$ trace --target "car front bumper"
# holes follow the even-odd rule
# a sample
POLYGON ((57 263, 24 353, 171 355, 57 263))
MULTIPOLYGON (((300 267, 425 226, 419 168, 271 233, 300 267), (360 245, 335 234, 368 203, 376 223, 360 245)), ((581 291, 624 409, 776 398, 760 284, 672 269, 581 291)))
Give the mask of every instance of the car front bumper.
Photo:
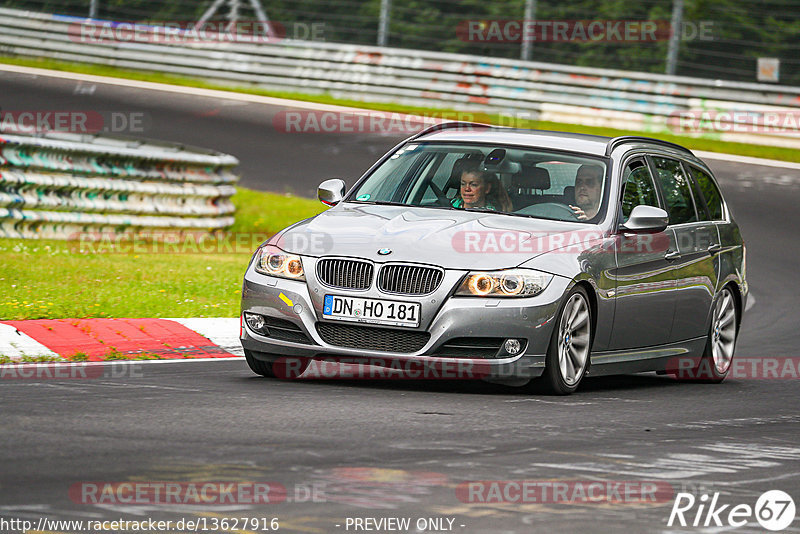
MULTIPOLYGON (((274 361, 287 357, 339 361, 407 369, 410 364, 426 367, 465 370, 463 378, 483 378, 489 380, 539 377, 544 370, 546 353, 552 336, 555 317, 563 297, 571 287, 571 280, 555 275, 545 290, 535 297, 511 298, 444 297, 429 319, 416 329, 393 328, 393 330, 411 330, 430 333, 430 337, 421 349, 414 352, 396 352, 347 347, 326 343, 317 329, 317 323, 371 327, 375 326, 322 319, 322 300, 318 286, 313 281, 305 282, 267 276, 256 272, 251 264, 245 275, 242 292, 242 315, 247 312, 292 323, 307 337, 306 341, 296 342, 264 336, 253 331, 243 319, 240 337, 243 348, 259 360, 274 361), (525 340, 521 353, 511 357, 501 349, 494 357, 469 358, 446 356, 437 356, 450 341, 458 338, 512 338, 525 340)), ((369 297, 413 301, 417 298, 370 294, 369 297)), ((464 271, 447 278, 450 282, 463 276, 464 271)), ((346 291, 322 290, 348 296, 346 291)), ((452 286, 444 290, 448 295, 452 286)))

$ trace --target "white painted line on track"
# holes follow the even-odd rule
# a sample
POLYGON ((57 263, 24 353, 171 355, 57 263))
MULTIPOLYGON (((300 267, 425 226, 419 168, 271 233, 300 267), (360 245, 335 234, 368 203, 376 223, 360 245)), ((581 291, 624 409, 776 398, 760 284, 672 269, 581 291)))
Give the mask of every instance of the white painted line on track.
POLYGON ((239 318, 172 318, 167 319, 178 323, 208 339, 212 344, 236 356, 219 358, 186 358, 155 360, 123 360, 83 361, 75 362, 64 360, 56 353, 26 334, 19 331, 13 326, 0 322, 0 356, 6 356, 14 360, 20 360, 23 356, 34 357, 46 356, 59 359, 47 362, 19 362, 41 365, 53 364, 64 365, 100 365, 115 364, 119 362, 136 363, 169 363, 177 361, 199 361, 242 360, 244 354, 239 338, 239 318))
POLYGON ((228 352, 243 356, 243 351, 239 337, 240 327, 239 318, 170 318, 166 320, 174 321, 190 329, 207 338, 213 343, 228 352))
MULTIPOLYGON (((375 110, 318 103, 218 90, 192 87, 103 76, 84 74, 5 64, 0 64, 0 71, 80 81, 90 83, 96 83, 141 89, 215 98, 235 101, 265 104, 290 108, 362 114, 380 113, 375 110)), ((795 169, 800 170, 800 163, 751 157, 704 151, 693 151, 694 154, 703 159, 720 160, 755 165, 795 169)), ((420 122, 439 122, 429 117, 419 117, 420 122)), ((408 114, 396 113, 397 117, 406 117, 408 114)))
POLYGON ((0 356, 6 356, 13 359, 19 359, 24 356, 35 357, 43 356, 59 358, 59 355, 49 349, 23 332, 18 331, 15 327, 6 324, 0 323, 0 356))
MULTIPOLYGON (((0 71, 12 72, 37 76, 43 76, 92 83, 96 83, 189 95, 263 104, 321 111, 345 112, 360 114, 373 114, 382 112, 374 110, 287 99, 244 93, 161 83, 68 72, 4 64, 0 63, 0 71)), ((406 114, 396 113, 402 117, 406 114)))
MULTIPOLYGON (((67 367, 116 366, 120 366, 138 364, 168 364, 185 362, 198 363, 236 361, 245 361, 244 356, 230 356, 232 357, 209 358, 181 358, 169 359, 147 360, 115 360, 93 361, 65 361, 31 362, 20 362, 12 364, 3 364, 16 366, 21 365, 26 365, 47 367, 47 366, 60 368, 67 367)), ((4 368, 0 365, 0 370, 4 368)))
POLYGON ((175 359, 149 360, 119 360, 103 362, 91 362, 100 364, 119 363, 132 364, 136 363, 149 364, 154 364, 177 363, 184 362, 201 363, 214 362, 237 361, 243 361, 246 359, 242 356, 235 356, 231 357, 211 358, 197 358, 175 359))

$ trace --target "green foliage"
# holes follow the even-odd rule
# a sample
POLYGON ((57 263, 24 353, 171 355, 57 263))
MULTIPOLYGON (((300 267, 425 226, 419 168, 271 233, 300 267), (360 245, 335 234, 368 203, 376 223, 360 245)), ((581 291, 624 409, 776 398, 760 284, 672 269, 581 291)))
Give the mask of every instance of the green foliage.
POLYGON ((63 359, 59 356, 50 355, 32 356, 24 355, 20 358, 19 362, 26 363, 36 363, 49 362, 60 361, 63 359))
POLYGON ((268 194, 243 188, 238 188, 236 194, 232 197, 232 201, 236 207, 236 221, 229 231, 233 233, 241 233, 246 232, 259 234, 270 235, 276 231, 296 222, 313 216, 325 210, 326 206, 318 202, 288 194, 268 194))
POLYGON ((106 361, 123 360, 127 360, 132 358, 128 355, 120 353, 116 348, 112 348, 101 358, 106 361))

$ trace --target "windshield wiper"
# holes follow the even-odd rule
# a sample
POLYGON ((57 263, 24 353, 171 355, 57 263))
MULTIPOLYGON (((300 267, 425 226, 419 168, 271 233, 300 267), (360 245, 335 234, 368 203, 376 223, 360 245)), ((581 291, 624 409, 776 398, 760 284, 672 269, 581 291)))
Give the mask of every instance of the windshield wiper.
POLYGON ((364 204, 383 205, 406 206, 408 206, 408 204, 401 203, 397 202, 385 201, 349 201, 359 204, 364 204))
POLYGON ((513 213, 509 213, 485 208, 453 208, 456 209, 462 209, 465 211, 472 212, 491 213, 501 215, 508 215, 513 213))

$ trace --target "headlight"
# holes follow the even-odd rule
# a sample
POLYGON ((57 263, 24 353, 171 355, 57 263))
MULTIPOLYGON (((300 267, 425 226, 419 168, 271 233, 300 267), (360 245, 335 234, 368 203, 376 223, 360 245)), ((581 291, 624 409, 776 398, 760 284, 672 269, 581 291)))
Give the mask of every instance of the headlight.
POLYGON ((468 275, 456 291, 455 296, 502 297, 528 297, 537 295, 545 289, 552 279, 553 275, 529 269, 514 269, 505 271, 487 272, 473 272, 468 275))
POLYGON ((288 254, 274 247, 262 247, 258 252, 255 262, 255 270, 259 273, 272 276, 305 281, 304 271, 301 258, 296 255, 288 254))

